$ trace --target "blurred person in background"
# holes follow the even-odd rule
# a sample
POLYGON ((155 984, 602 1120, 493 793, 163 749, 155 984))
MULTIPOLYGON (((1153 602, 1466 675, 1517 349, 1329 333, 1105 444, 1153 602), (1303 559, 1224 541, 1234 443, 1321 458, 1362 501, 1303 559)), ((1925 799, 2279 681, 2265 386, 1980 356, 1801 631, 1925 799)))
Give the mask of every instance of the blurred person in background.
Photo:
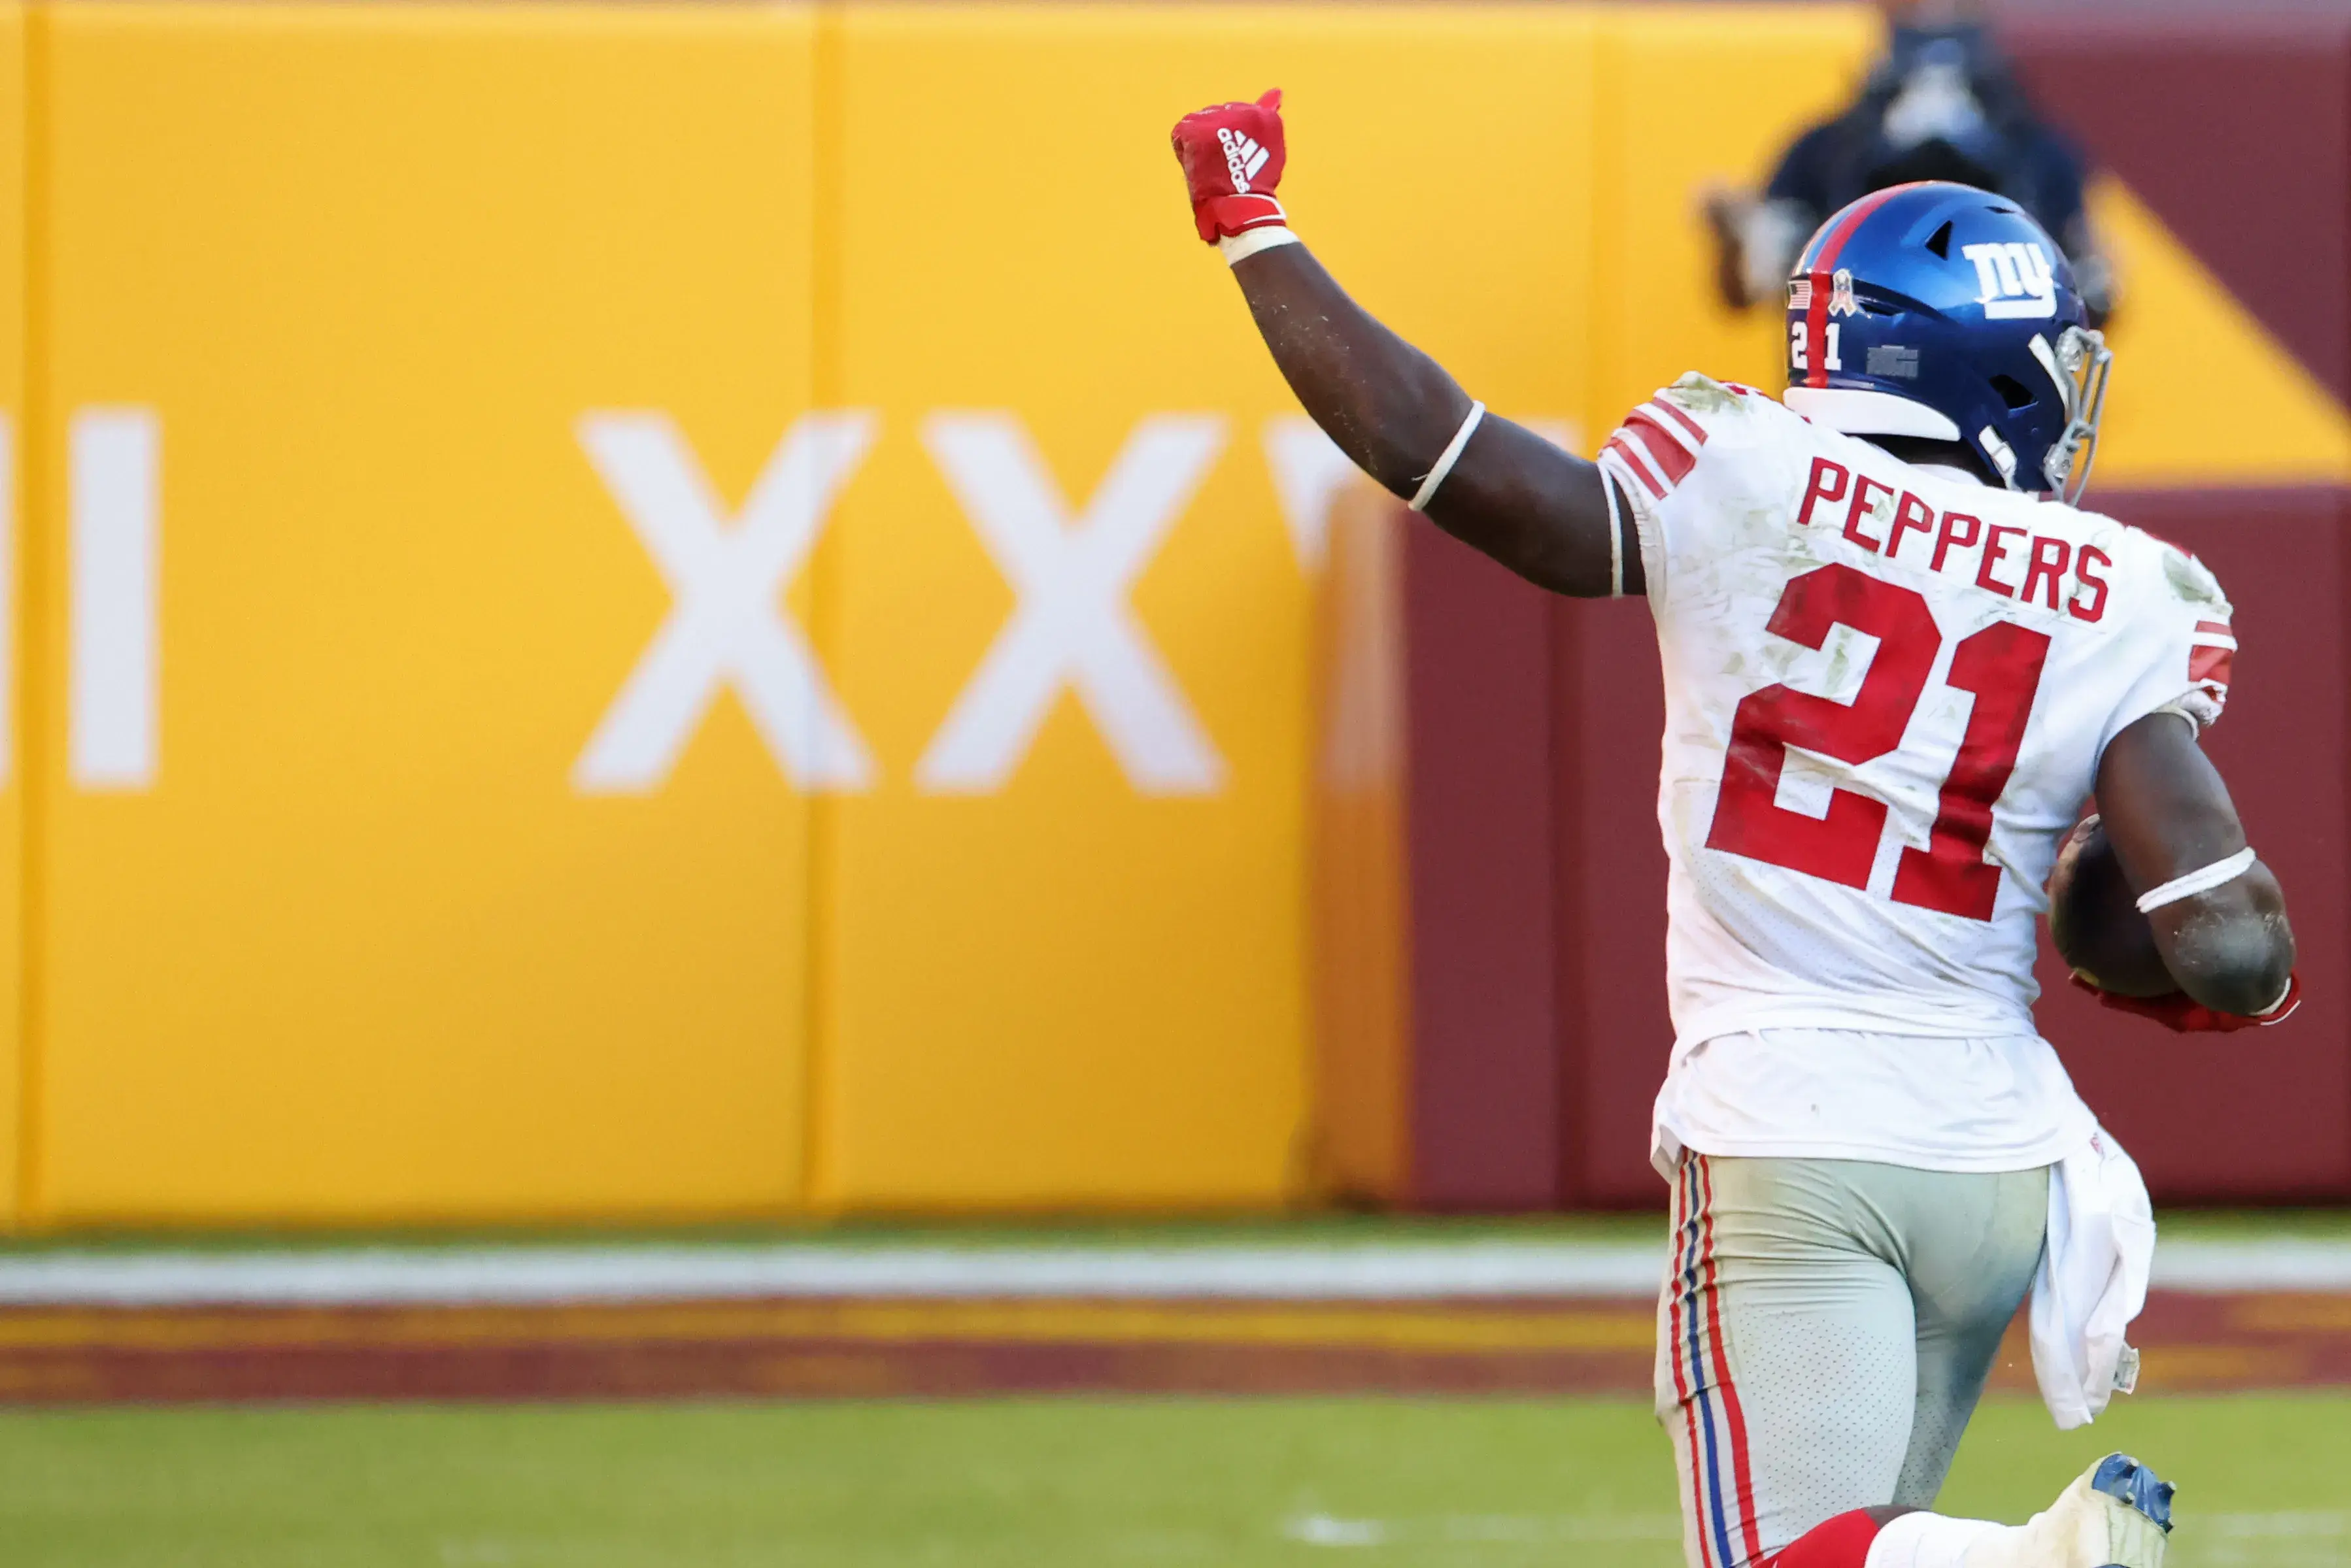
POLYGON ((2115 306, 2113 269, 2098 247, 2085 205, 2085 165, 2080 151, 2036 112, 1991 36, 1981 0, 1879 0, 1890 27, 1887 50, 1873 67, 1855 101, 1838 115, 1804 131, 1789 148, 1761 195, 1716 189, 1704 197, 1704 210, 1716 243, 1716 280, 1724 300, 1735 308, 1777 302, 1797 253, 1827 216, 1873 191, 1916 181, 1949 181, 1995 192, 2017 202, 2059 242, 2070 262, 2094 326, 2103 323, 2115 306))

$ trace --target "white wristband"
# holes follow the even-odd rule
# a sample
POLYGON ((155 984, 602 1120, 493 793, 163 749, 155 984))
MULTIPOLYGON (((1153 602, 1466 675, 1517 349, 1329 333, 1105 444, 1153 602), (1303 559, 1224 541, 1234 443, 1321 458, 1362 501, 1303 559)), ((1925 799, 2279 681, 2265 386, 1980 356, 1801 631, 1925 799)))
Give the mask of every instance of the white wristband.
POLYGON ((1413 511, 1423 511, 1451 471, 1486 412, 1486 405, 1474 400, 1468 415, 1407 504, 1413 511))
POLYGON ((2175 878, 2148 891, 2137 900, 2137 909, 2143 914, 2214 888, 2244 874, 2257 861, 2254 850, 2249 846, 2220 860, 2175 878))
POLYGON ((2296 977, 2290 973, 2284 987, 2275 1001, 2252 1016, 2259 1018, 2269 1018, 2277 1013, 2295 993, 2296 977))
POLYGON ((1286 226, 1271 224, 1247 230, 1240 234, 1220 237, 1217 244, 1229 267, 1250 256, 1279 246, 1301 243, 1297 235, 1286 226))

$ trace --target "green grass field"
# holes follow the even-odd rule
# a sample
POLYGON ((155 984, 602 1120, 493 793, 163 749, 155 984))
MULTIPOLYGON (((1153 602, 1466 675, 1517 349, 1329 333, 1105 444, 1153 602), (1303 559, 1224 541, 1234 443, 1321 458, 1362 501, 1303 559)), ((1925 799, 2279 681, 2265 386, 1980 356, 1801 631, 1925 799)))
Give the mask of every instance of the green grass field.
MULTIPOLYGON (((1157 1564, 1670 1568, 1679 1561, 1668 1449, 1645 1407, 1632 1401, 1064 1400, 877 1404, 93 1409, 0 1415, 0 1560, 12 1568, 688 1568, 1157 1564)), ((2021 1519, 2106 1448, 2138 1450, 2182 1484, 2175 1568, 2335 1568, 2351 1563, 2351 1397, 2271 1396, 2127 1402, 2093 1432, 2058 1435, 2035 1404, 2001 1401, 1979 1417, 1943 1502, 1949 1511, 2021 1519)))

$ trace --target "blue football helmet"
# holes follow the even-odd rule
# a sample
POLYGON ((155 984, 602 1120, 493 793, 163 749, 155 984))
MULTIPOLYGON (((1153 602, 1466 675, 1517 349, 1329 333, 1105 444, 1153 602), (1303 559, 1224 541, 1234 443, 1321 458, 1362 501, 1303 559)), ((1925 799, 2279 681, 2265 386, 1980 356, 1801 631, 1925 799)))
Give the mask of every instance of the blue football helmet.
POLYGON ((1873 192, 1835 213, 1814 235, 1796 263, 1789 286, 1789 407, 1817 423, 1853 435, 1893 435, 1965 442, 2013 490, 2050 492, 2069 504, 2079 499, 2089 480, 2111 358, 2101 334, 2092 329, 2068 260, 2043 228, 2014 203, 1969 185, 1924 182, 1873 192))

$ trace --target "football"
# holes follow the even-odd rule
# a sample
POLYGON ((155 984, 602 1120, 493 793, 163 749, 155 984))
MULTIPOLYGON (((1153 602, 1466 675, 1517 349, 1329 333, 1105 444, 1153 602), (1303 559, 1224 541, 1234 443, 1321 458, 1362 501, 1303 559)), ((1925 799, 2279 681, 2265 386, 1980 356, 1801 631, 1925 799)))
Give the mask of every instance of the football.
POLYGON ((2050 931, 2056 950, 2073 971, 2108 992, 2137 997, 2168 996, 2179 989, 2157 950, 2149 919, 2136 908, 2136 898, 2095 814, 2078 824, 2061 849, 2048 884, 2050 931))

